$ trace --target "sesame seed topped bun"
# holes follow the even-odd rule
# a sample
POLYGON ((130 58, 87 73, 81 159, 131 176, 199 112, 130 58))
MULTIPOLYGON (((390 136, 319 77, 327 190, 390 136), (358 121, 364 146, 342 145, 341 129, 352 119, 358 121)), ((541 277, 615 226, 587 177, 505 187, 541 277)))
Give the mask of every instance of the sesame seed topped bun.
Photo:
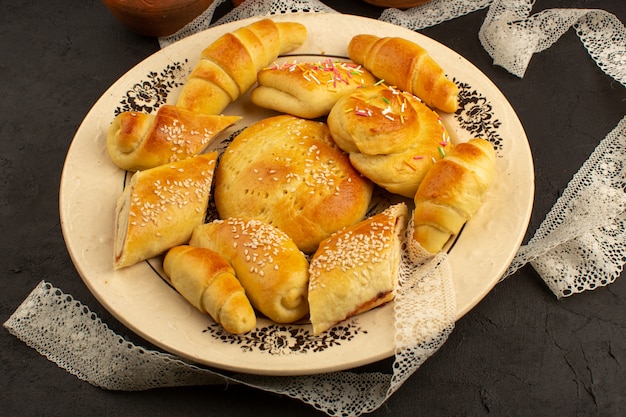
POLYGON ((260 220, 279 228, 291 237, 301 251, 308 253, 314 252, 321 241, 343 227, 357 223, 364 218, 371 199, 373 184, 352 167, 347 155, 335 145, 325 123, 303 119, 287 115, 281 115, 262 120, 248 127, 234 139, 222 156, 216 170, 214 197, 216 206, 221 218, 238 217, 260 220))

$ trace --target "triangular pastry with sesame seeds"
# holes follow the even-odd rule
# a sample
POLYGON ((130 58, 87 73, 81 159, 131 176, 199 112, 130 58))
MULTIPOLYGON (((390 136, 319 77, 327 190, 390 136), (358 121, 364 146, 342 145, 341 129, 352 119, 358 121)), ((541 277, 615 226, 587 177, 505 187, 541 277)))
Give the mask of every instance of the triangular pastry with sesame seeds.
POLYGON ((156 115, 141 113, 133 111, 122 112, 115 118, 109 127, 107 137, 107 149, 112 160, 118 167, 132 172, 151 168, 161 165, 189 158, 202 153, 217 135, 240 120, 241 116, 207 115, 196 113, 169 105, 164 105, 158 109, 156 115))
POLYGON ((206 213, 217 156, 217 151, 134 173, 119 199, 116 208, 116 225, 114 235, 114 269, 125 267, 161 254, 171 248, 188 242, 195 227, 203 223, 206 213))
POLYGON ((375 215, 353 226, 343 229, 322 242, 310 261, 308 293, 311 325, 316 336, 349 318, 370 310, 393 299, 398 279, 404 234, 408 219, 408 209, 405 203, 398 203, 375 215))

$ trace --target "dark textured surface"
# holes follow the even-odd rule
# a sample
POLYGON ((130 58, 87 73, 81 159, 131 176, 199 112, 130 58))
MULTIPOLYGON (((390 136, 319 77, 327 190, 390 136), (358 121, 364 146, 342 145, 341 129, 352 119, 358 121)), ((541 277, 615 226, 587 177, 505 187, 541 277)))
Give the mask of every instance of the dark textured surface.
MULTIPOLYGON (((134 35, 119 24, 99 1, 20 2, 0 1, 0 200, 2 252, 0 259, 0 322, 4 322, 40 280, 45 279, 88 305, 115 331, 138 344, 150 347, 109 315, 85 288, 67 253, 59 224, 58 189, 64 158, 74 134, 89 109, 110 84, 137 63, 159 49, 156 39, 134 35)), ((626 282, 622 276, 613 285, 558 301, 529 266, 524 268, 495 288, 476 308, 459 321, 447 343, 412 376, 374 416, 617 416, 626 415, 626 282)), ((460 52, 488 75, 509 99, 525 127, 534 154, 537 179, 535 204, 528 237, 536 229, 571 178, 599 142, 626 114, 626 89, 599 70, 571 29, 552 48, 535 56, 522 80, 493 65, 476 36, 487 12, 483 10, 420 32, 460 52)), ((8 416, 103 416, 107 415, 198 416, 265 416, 323 415, 309 406, 290 399, 242 387, 161 389, 135 393, 109 392, 94 387, 70 375, 1 329, 0 334, 0 414, 8 416)), ((622 0, 574 1, 542 1, 533 11, 550 7, 603 8, 626 22, 626 8, 622 0)), ((359 2, 327 1, 339 11, 377 18, 382 10, 359 2)), ((371 367, 387 372, 390 362, 385 361, 371 367)))

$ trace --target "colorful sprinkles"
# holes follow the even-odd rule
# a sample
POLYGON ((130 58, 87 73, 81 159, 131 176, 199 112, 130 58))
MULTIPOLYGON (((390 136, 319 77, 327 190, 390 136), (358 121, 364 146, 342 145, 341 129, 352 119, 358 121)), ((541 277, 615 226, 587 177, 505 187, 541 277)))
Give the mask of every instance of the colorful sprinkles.
POLYGON ((308 82, 314 83, 318 85, 326 85, 329 90, 337 92, 341 84, 347 85, 357 83, 364 84, 362 76, 364 72, 361 66, 352 62, 333 60, 329 58, 323 61, 315 62, 303 62, 293 61, 274 65, 265 69, 267 70, 284 71, 292 72, 299 71, 304 79, 308 82))

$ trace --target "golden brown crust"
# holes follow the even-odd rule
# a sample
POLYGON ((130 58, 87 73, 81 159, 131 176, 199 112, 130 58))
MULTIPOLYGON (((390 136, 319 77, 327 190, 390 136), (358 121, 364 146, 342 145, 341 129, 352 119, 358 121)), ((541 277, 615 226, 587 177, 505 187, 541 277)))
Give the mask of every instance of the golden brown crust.
POLYGON ((452 152, 436 164, 426 175, 415 196, 415 210, 413 216, 414 227, 413 238, 428 254, 434 254, 441 250, 450 237, 458 233, 462 227, 476 212, 482 203, 484 195, 493 182, 495 175, 495 152, 491 144, 487 140, 477 138, 457 145, 452 152))
POLYGON ((201 113, 210 114, 219 114, 230 103, 249 90, 256 81, 258 71, 271 64, 280 54, 293 50, 302 44, 306 38, 306 29, 303 24, 292 22, 274 22, 269 19, 264 19, 221 36, 201 52, 201 58, 186 82, 177 101, 177 106, 201 113))
POLYGON ((458 87, 447 78, 442 68, 433 59, 425 49, 415 43, 405 39, 394 37, 380 37, 364 34, 353 37, 350 42, 348 48, 349 55, 352 60, 362 65, 388 84, 416 95, 428 105, 436 108, 445 112, 455 112, 458 107, 458 87))
POLYGON ((399 203, 353 226, 346 228, 323 241, 311 260, 310 265, 309 297, 310 317, 315 335, 319 334, 346 319, 369 310, 393 299, 401 260, 401 250, 403 235, 407 224, 408 210, 404 203, 399 203))
POLYGON ((320 62, 290 62, 266 68, 260 71, 257 78, 259 86, 251 91, 251 101, 259 106, 294 115, 299 117, 313 119, 327 115, 332 107, 341 96, 353 91, 361 86, 374 84, 376 80, 374 76, 362 67, 351 62, 334 61, 330 59, 320 62))
POLYGON ((262 120, 250 126, 237 136, 222 155, 216 173, 214 199, 221 218, 240 217, 261 220, 280 229, 290 236, 301 250, 307 253, 313 252, 321 240, 342 227, 356 223, 364 217, 371 199, 373 185, 353 168, 347 157, 333 142, 326 124, 285 115, 262 120))
POLYGON ((139 170, 143 170, 195 156, 203 152, 215 136, 241 119, 239 116, 229 116, 207 115, 192 112, 169 105, 161 106, 155 116, 131 111, 120 113, 114 120, 108 129, 107 142, 107 148, 113 162, 122 169, 134 172, 139 170))
POLYGON ((452 148, 449 136, 438 114, 410 94, 382 84, 375 86, 359 89, 339 99, 328 116, 328 125, 334 140, 344 151, 349 152, 352 165, 360 172, 375 183, 391 192, 412 198, 427 171, 452 148))
POLYGON ((173 287, 188 301, 201 312, 207 313, 228 332, 236 334, 248 332, 256 326, 256 319, 255 314, 242 286, 235 276, 235 272, 231 265, 220 255, 216 252, 205 248, 197 248, 186 245, 181 245, 170 249, 164 258, 163 267, 173 287))
POLYGON ((196 226, 203 223, 207 208, 217 153, 212 152, 135 173, 119 198, 116 209, 116 226, 114 242, 114 267, 118 269, 158 255, 173 247, 187 242, 196 226))
POLYGON ((189 245, 212 249, 227 259, 233 267, 253 306, 263 314, 277 323, 290 323, 298 320, 308 313, 307 291, 308 275, 308 260, 287 235, 278 229, 260 221, 237 218, 230 218, 225 220, 219 220, 199 226, 193 232, 189 245))

